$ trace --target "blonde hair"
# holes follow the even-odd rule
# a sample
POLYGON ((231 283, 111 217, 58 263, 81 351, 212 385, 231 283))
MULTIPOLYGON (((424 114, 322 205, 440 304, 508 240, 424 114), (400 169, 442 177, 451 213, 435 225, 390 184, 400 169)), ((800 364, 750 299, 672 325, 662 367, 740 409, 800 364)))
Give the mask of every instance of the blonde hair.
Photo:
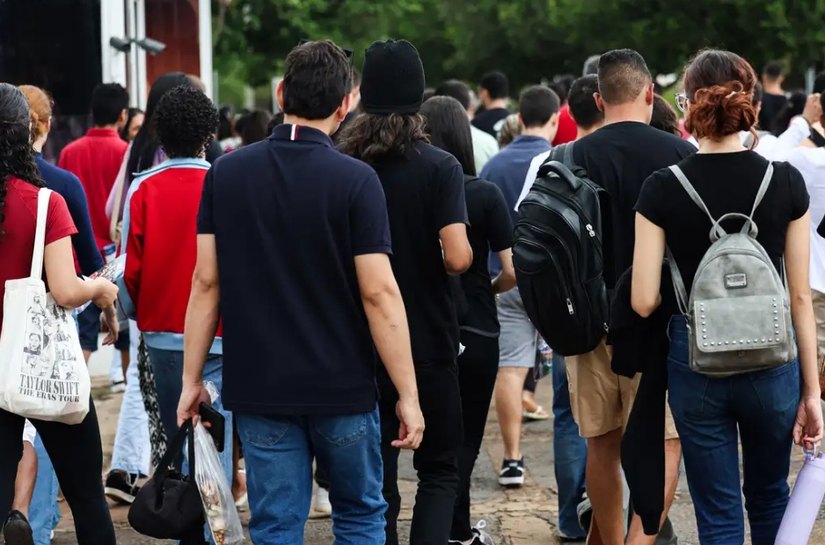
POLYGON ((50 120, 52 116, 53 100, 45 91, 38 87, 30 85, 23 85, 18 88, 24 96, 29 106, 33 135, 35 140, 40 138, 48 133, 50 120))

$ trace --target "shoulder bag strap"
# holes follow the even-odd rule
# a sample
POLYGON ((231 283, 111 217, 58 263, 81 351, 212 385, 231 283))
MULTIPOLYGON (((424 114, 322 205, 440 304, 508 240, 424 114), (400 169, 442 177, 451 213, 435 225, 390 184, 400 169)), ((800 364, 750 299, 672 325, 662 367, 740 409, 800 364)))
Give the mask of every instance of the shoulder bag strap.
POLYGON ((125 189, 127 176, 127 169, 132 147, 131 141, 122 160, 121 166, 118 172, 115 183, 113 204, 110 219, 110 238, 116 242, 120 242, 115 240, 118 235, 117 227, 122 217, 123 195, 125 189))
POLYGON ((46 188, 40 188, 38 192, 37 213, 35 236, 30 276, 31 278, 42 279, 43 267, 45 244, 45 235, 49 204, 52 191, 46 188))

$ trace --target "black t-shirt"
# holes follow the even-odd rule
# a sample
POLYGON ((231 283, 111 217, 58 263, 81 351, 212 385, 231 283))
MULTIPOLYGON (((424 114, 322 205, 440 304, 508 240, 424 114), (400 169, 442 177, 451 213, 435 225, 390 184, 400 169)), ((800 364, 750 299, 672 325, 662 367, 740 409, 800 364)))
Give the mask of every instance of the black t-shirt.
POLYGON ((413 357, 416 362, 432 362, 455 361, 458 353, 459 337, 456 310, 443 260, 439 231, 447 225, 467 222, 463 175, 461 166, 453 156, 431 145, 419 142, 410 148, 404 156, 385 157, 374 165, 385 192, 392 237, 392 266, 404 300, 410 329, 413 357))
POLYGON ((693 145, 678 137, 640 122, 618 122, 603 127, 574 144, 574 163, 585 168, 590 179, 604 188, 609 195, 611 218, 603 218, 603 236, 605 267, 605 283, 611 289, 620 275, 632 265, 634 243, 635 217, 634 207, 645 179, 657 170, 675 164, 697 151, 693 145))
POLYGON ((513 246, 513 226, 509 211, 501 190, 494 184, 476 177, 465 176, 465 188, 467 208, 469 220, 468 236, 473 252, 473 262, 469 270, 460 276, 460 287, 459 322, 462 330, 489 337, 498 337, 499 329, 495 299, 490 278, 489 263, 489 252, 500 252, 513 246))
POLYGON ((503 122, 511 113, 505 108, 492 108, 492 109, 480 111, 473 118, 472 123, 475 127, 486 132, 496 138, 503 122))
MULTIPOLYGON (((663 169, 650 176, 645 183, 636 207, 639 213, 666 231, 666 239, 689 291, 700 262, 711 244, 709 236, 712 225, 706 214, 694 203, 669 169, 663 169)), ((706 205, 711 215, 716 218, 731 212, 750 214, 759 187, 769 162, 753 150, 732 153, 698 154, 681 161, 679 165, 706 205)), ((753 216, 759 230, 757 240, 761 243, 780 272, 788 224, 804 215, 808 209, 809 198, 803 177, 797 169, 785 162, 776 162, 774 166, 774 175, 763 200, 753 216)), ((744 221, 733 219, 722 225, 727 232, 735 232, 743 226, 744 221)))
POLYGON ((787 102, 787 97, 784 95, 778 95, 767 93, 763 94, 761 110, 759 116, 759 127, 764 130, 771 131, 775 130, 773 124, 779 113, 787 102))
POLYGON ((337 151, 326 134, 305 126, 281 125, 265 140, 226 154, 215 163, 206 176, 198 220, 198 233, 215 235, 219 277, 224 349, 223 396, 225 407, 237 412, 273 415, 296 414, 349 414, 373 411, 377 398, 375 379, 376 354, 361 299, 354 259, 360 254, 391 253, 389 226, 384 192, 373 168, 337 151))

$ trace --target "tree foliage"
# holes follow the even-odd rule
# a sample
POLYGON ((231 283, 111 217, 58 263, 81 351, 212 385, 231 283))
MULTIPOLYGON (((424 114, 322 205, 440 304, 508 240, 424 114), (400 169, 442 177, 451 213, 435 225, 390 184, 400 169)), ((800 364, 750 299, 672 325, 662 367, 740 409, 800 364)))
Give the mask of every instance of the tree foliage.
POLYGON ((234 78, 254 86, 263 84, 279 71, 287 52, 303 38, 329 38, 356 52, 356 66, 360 66, 365 48, 374 40, 391 37, 410 39, 421 52, 430 85, 452 76, 474 82, 484 71, 495 68, 505 70, 516 87, 561 73, 579 74, 583 62, 589 55, 618 47, 631 47, 642 52, 654 73, 678 72, 691 55, 703 47, 723 47, 739 52, 758 68, 770 59, 782 59, 798 74, 811 64, 822 66, 825 54, 825 0, 699 0, 676 2, 667 0, 223 0, 215 0, 215 65, 223 77, 234 78))

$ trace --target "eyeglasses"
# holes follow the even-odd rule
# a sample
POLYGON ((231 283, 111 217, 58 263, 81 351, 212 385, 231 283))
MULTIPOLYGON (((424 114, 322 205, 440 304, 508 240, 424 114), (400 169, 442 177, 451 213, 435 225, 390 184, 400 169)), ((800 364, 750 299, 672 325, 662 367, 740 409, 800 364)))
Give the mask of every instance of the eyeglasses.
MULTIPOLYGON (((354 55, 354 51, 351 49, 344 48, 340 46, 337 46, 342 50, 351 63, 353 61, 354 55)), ((312 40, 306 39, 301 39, 298 45, 301 46, 312 42, 312 40)))
POLYGON ((686 111, 689 101, 685 93, 679 93, 675 95, 675 99, 676 105, 680 111, 684 113, 686 111))

